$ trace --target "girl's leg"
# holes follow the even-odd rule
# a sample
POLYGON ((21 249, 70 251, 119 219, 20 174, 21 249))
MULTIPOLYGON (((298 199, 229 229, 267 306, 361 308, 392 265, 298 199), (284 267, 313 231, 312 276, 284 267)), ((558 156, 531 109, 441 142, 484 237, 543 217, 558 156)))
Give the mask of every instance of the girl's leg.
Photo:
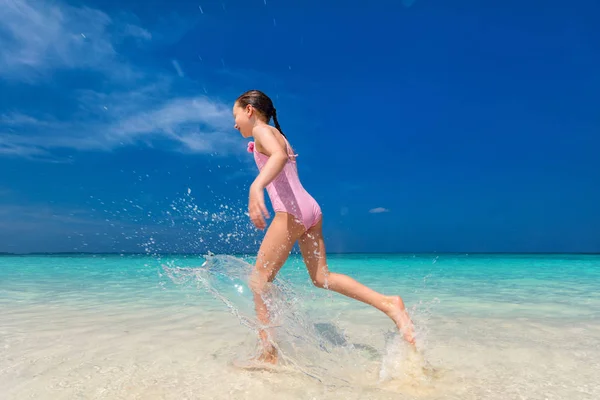
MULTIPOLYGON (((276 275, 287 259, 294 244, 305 231, 305 227, 296 218, 289 214, 282 212, 277 212, 264 237, 259 250, 255 266, 251 274, 249 284, 254 296, 255 307, 258 319, 263 326, 270 323, 267 307, 264 300, 265 291, 267 284, 273 281, 276 275)), ((265 329, 259 329, 259 335, 264 348, 261 359, 267 362, 276 363, 277 359, 277 354, 275 349, 271 344, 269 336, 269 332, 265 329)))
POLYGON ((365 286, 353 279, 345 275, 336 273, 329 273, 327 264, 324 241, 322 233, 322 219, 318 224, 308 230, 299 240, 300 248, 311 279, 315 286, 332 290, 375 307, 389 316, 404 335, 405 340, 414 346, 415 342, 413 324, 405 308, 403 301, 400 296, 385 296, 365 286))

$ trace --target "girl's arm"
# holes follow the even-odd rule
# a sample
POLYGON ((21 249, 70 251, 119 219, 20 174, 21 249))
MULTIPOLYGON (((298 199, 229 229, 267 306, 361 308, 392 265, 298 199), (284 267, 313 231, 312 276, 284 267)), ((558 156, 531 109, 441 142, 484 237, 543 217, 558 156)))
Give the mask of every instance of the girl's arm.
POLYGON ((275 137, 270 129, 264 126, 254 127, 253 134, 258 151, 270 157, 262 170, 252 184, 256 188, 262 190, 279 174, 284 167, 288 157, 286 150, 275 137))
POLYGON ((249 214, 252 221, 257 228, 262 230, 267 226, 264 217, 269 217, 269 214, 264 203, 264 189, 281 171, 285 165, 288 156, 285 147, 282 147, 269 128, 260 126, 253 129, 253 135, 257 150, 269 156, 269 159, 251 186, 249 196, 249 214))

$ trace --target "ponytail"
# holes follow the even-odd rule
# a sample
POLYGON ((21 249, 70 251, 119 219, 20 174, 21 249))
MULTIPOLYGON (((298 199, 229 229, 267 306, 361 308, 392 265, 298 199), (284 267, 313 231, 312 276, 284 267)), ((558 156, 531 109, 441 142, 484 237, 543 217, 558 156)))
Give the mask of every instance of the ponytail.
POLYGON ((284 133, 282 131, 279 123, 277 117, 276 110, 277 109, 273 108, 272 115, 273 121, 275 126, 284 137, 286 137, 284 133))

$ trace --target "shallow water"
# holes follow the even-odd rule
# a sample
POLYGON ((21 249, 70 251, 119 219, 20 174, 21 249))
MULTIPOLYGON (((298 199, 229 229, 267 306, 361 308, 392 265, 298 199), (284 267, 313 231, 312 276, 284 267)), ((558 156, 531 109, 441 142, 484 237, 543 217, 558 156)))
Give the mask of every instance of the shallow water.
POLYGON ((600 256, 344 255, 331 255, 330 269, 348 274, 382 292, 403 295, 418 329, 420 354, 411 354, 394 332, 392 322, 376 310, 341 295, 312 288, 299 257, 293 256, 282 271, 277 302, 281 310, 277 335, 284 359, 281 366, 270 371, 237 369, 232 363, 250 357, 257 346, 252 328, 252 304, 243 280, 243 258, 215 257, 201 270, 205 259, 198 257, 168 257, 164 258, 107 256, 61 257, 0 257, 0 391, 9 399, 38 398, 137 399, 365 399, 600 399, 600 294, 600 256))

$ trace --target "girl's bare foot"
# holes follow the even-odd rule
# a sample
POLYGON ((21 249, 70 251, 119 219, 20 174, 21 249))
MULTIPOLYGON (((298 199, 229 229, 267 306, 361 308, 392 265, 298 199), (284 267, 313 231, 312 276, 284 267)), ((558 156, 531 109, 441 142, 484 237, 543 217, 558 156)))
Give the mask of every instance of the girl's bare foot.
POLYGON ((265 363, 273 364, 277 364, 278 358, 278 356, 276 348, 271 346, 270 348, 265 348, 263 349, 263 353, 258 357, 258 361, 265 363))
POLYGON ((406 310, 403 302, 400 296, 391 296, 387 298, 388 302, 389 308, 386 313, 394 322, 398 328, 403 334, 406 341, 415 347, 414 327, 412 322, 406 310))
POLYGON ((231 364, 237 368, 248 370, 257 371, 272 371, 276 368, 277 364, 277 356, 272 357, 272 355, 270 356, 265 353, 257 357, 251 358, 247 360, 235 360, 231 364))

